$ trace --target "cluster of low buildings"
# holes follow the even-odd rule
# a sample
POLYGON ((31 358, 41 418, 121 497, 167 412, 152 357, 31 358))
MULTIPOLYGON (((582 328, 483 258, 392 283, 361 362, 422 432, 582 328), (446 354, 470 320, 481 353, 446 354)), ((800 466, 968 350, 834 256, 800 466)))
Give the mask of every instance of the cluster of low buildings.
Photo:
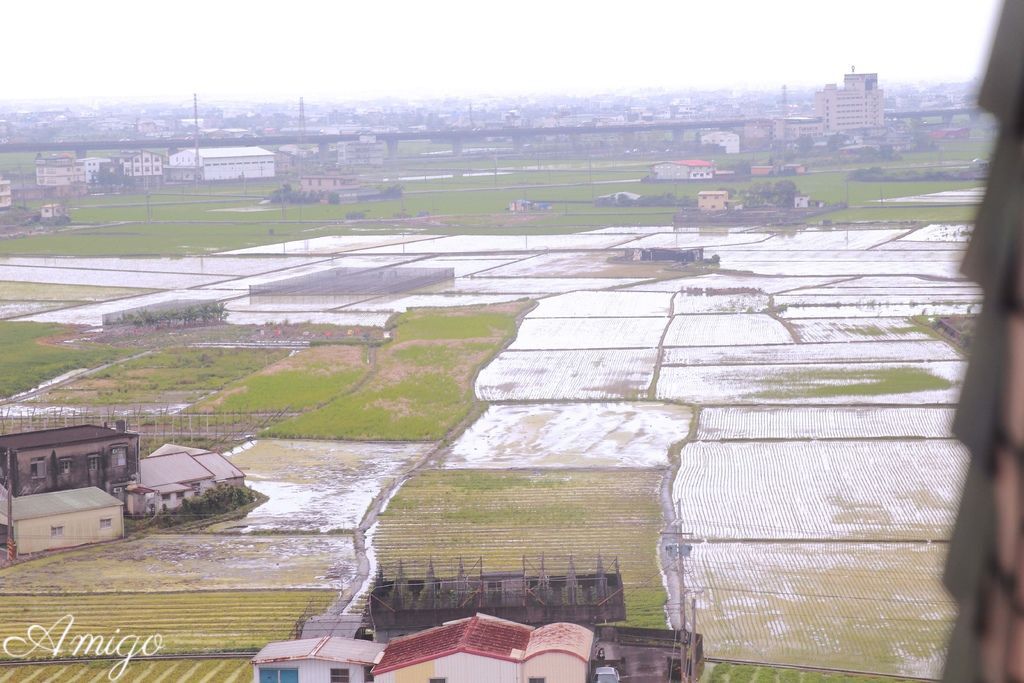
POLYGON ((373 680, 377 683, 566 683, 585 683, 589 677, 595 633, 587 627, 571 623, 556 623, 533 627, 483 614, 477 614, 383 643, 334 636, 269 643, 252 659, 254 683, 362 683, 373 680))
POLYGON ((7 193, 0 195, 0 208, 4 208, 3 196, 7 196, 7 206, 18 202, 50 199, 55 200, 84 196, 91 188, 107 186, 130 186, 143 189, 156 188, 165 183, 275 178, 279 154, 259 147, 223 147, 219 148, 199 148, 198 155, 194 149, 174 150, 168 155, 149 150, 124 151, 108 156, 76 157, 73 153, 38 155, 35 161, 35 184, 12 187, 6 182, 7 193))
POLYGON ((140 458, 138 434, 127 430, 124 420, 112 426, 82 425, 3 435, 0 439, 0 539, 18 556, 113 540, 123 536, 125 516, 144 516, 177 509, 185 499, 197 496, 218 485, 244 486, 244 474, 222 455, 205 450, 166 444, 147 457, 140 458))
POLYGON ((752 119, 737 131, 708 130, 700 132, 699 139, 702 146, 718 146, 725 154, 737 154, 741 151, 763 149, 775 144, 792 144, 802 139, 817 141, 836 135, 850 136, 854 145, 866 135, 885 135, 885 93, 879 86, 877 73, 850 73, 845 75, 842 87, 831 83, 815 93, 813 114, 792 115, 787 111, 776 118, 752 119))

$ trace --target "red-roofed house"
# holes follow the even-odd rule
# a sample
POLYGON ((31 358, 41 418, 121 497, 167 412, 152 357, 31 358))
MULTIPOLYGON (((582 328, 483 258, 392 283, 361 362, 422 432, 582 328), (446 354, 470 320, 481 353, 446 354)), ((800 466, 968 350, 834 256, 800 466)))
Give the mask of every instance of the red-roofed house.
POLYGON ((651 175, 654 180, 690 180, 713 179, 715 172, 715 168, 713 163, 708 160, 685 160, 660 162, 651 166, 651 175))
POLYGON ((585 683, 593 641, 593 633, 585 627, 573 624, 560 623, 534 628, 482 614, 447 623, 442 626, 390 641, 372 669, 376 683, 429 683, 436 681, 453 683, 585 683))

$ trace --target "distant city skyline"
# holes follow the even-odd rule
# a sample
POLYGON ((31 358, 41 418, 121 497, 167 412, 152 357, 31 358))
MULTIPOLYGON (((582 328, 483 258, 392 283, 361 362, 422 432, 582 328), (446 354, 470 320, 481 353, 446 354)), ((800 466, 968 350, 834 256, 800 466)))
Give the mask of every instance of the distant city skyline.
POLYGON ((137 1, 111 0, 98 7, 94 4, 57 0, 48 4, 17 3, 5 8, 4 51, 8 58, 0 94, 0 105, 20 100, 78 101, 143 98, 183 99, 198 91, 201 98, 281 100, 299 97, 336 101, 381 97, 408 98, 535 94, 585 94, 654 88, 667 90, 807 88, 840 81, 853 65, 860 72, 879 72, 881 83, 968 81, 980 77, 987 59, 992 28, 1002 0, 976 0, 970 4, 945 0, 861 0, 853 5, 809 0, 720 0, 713 3, 651 2, 596 9, 592 3, 527 0, 482 11, 480 4, 459 0, 378 4, 314 1, 268 14, 249 4, 184 0, 142 12, 137 1))

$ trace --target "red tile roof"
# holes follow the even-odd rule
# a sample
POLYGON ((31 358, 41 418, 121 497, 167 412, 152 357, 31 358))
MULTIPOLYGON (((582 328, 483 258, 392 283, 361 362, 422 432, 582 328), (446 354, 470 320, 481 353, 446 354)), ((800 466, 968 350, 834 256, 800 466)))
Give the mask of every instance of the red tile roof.
POLYGON ((458 653, 465 653, 516 662, 521 661, 530 642, 533 628, 480 614, 472 617, 456 621, 415 634, 390 641, 387 646, 381 659, 372 671, 376 675, 458 653))
POLYGON ((686 160, 681 160, 670 162, 678 165, 682 165, 690 167, 709 167, 713 166, 713 163, 708 161, 702 160, 697 160, 690 159, 686 160))

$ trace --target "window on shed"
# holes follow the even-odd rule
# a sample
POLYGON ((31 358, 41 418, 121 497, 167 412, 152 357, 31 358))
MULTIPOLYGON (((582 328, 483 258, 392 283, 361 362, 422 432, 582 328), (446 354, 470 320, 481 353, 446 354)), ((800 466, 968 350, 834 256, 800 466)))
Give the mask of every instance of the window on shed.
POLYGON ((447 679, 445 678, 430 678, 428 682, 429 683, 447 683, 447 679))
POLYGON ((58 538, 63 537, 64 533, 64 526, 51 526, 51 538, 58 538))
POLYGON ((99 521, 99 529, 108 529, 112 527, 112 518, 101 518, 99 521))
POLYGON ((349 669, 340 669, 332 668, 330 671, 330 683, 350 683, 350 674, 349 669))
POLYGON ((545 677, 531 677, 528 679, 528 683, 546 683, 546 681, 545 677))
POLYGON ((61 474, 69 474, 71 471, 72 462, 70 458, 60 459, 60 470, 61 474))
POLYGON ((46 476, 45 458, 38 458, 32 460, 30 463, 30 476, 33 478, 42 478, 46 476))
POLYGON ((94 471, 98 470, 99 460, 99 455, 90 455, 88 459, 88 468, 90 471, 94 471))
POLYGON ((127 457, 127 446, 117 446, 112 448, 111 449, 111 464, 115 467, 125 466, 127 457))

